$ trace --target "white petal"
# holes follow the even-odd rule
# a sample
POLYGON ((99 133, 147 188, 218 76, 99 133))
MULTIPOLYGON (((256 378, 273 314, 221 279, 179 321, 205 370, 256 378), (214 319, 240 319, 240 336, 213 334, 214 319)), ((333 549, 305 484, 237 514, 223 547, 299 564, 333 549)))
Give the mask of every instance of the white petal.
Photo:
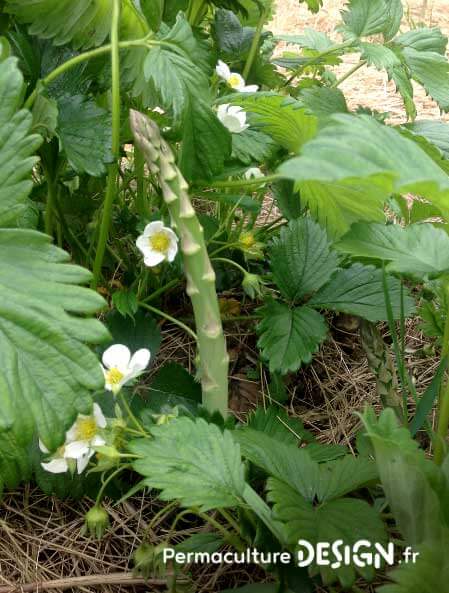
POLYGON ((158 265, 165 260, 165 254, 152 250, 145 254, 144 262, 146 266, 151 267, 158 265))
POLYGON ((228 108, 231 106, 228 104, 222 104, 218 106, 217 114, 219 119, 222 120, 227 114, 228 108))
POLYGON ((85 470, 89 463, 89 461, 92 455, 89 453, 77 459, 77 470, 78 474, 80 474, 85 470))
POLYGON ((46 453, 48 454, 50 451, 48 449, 41 440, 40 438, 39 440, 39 450, 40 448, 41 452, 46 453))
POLYGON ((68 471, 68 464, 65 458, 56 458, 47 463, 41 463, 42 467, 47 471, 51 473, 64 473, 68 471))
POLYGON ((220 60, 219 60, 216 66, 216 74, 225 80, 227 80, 231 74, 230 68, 229 68, 227 64, 220 60))
POLYGON ((256 167, 250 167, 245 173, 244 175, 245 179, 252 179, 252 178, 256 179, 264 176, 260 168, 256 167))
POLYGON ((232 133, 239 133, 245 128, 242 128, 242 125, 240 120, 237 116, 233 115, 228 115, 222 120, 222 124, 232 133))
POLYGON ((120 344, 114 344, 107 349, 103 354, 102 359, 104 366, 109 369, 113 368, 117 368, 123 372, 123 369, 126 369, 129 363, 131 356, 130 350, 127 346, 120 344))
POLYGON ((100 407, 97 403, 93 403, 93 413, 96 423, 99 428, 105 428, 107 424, 107 422, 103 413, 100 407))
POLYGON ((66 443, 75 441, 76 440, 77 430, 76 425, 77 427, 77 423, 75 420, 75 422, 72 426, 66 433, 66 443))
POLYGON ((168 250, 167 255, 167 260, 170 262, 172 262, 175 258, 177 254, 178 250, 178 246, 175 242, 175 244, 171 244, 168 250))
POLYGON ((228 110, 228 115, 236 116, 241 113, 243 112, 244 114, 242 107, 235 105, 231 105, 228 110))
POLYGON ((156 233, 161 231, 164 227, 164 225, 162 221, 154 221, 146 225, 143 235, 147 237, 151 236, 156 233))
POLYGON ((105 445, 106 443, 105 439, 104 439, 98 435, 95 435, 91 442, 91 446, 93 447, 97 447, 105 445))
POLYGON ((144 255, 151 249, 149 241, 149 236, 147 235, 141 235, 137 238, 136 243, 137 248, 144 254, 144 255))
POLYGON ((240 90, 240 92, 250 93, 257 92, 259 88, 259 86, 257 85, 247 85, 242 88, 238 89, 240 90))
POLYGON ((164 230, 166 234, 169 238, 171 243, 177 243, 179 240, 178 236, 176 234, 171 228, 167 227, 165 227, 164 230))
POLYGON ((86 441, 73 441, 75 442, 68 443, 65 448, 64 455, 65 458, 78 459, 85 455, 89 452, 89 443, 86 441))
POLYGON ((240 112, 236 114, 236 116, 238 119, 242 127, 243 126, 246 124, 246 112, 242 111, 240 111, 240 112))
POLYGON ((130 362, 129 367, 132 373, 139 373, 146 369, 149 363, 151 356, 150 350, 143 348, 136 351, 133 355, 130 362))

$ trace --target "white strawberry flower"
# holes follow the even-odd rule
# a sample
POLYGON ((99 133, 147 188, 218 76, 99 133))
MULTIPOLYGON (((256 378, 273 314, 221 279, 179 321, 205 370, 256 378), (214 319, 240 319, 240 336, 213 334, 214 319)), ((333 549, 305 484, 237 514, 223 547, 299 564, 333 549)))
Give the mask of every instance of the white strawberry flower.
MULTIPOLYGON (((66 446, 62 445, 51 458, 50 461, 41 463, 42 467, 47 471, 51 473, 64 473, 68 471, 69 467, 68 460, 64 456, 66 446)), ((50 452, 45 446, 41 440, 39 440, 39 447, 42 452, 48 455, 50 452)))
POLYGON ((105 379, 105 389, 117 394, 124 385, 139 376, 147 367, 149 363, 151 355, 149 350, 145 348, 137 350, 132 356, 128 347, 121 344, 114 344, 105 350, 102 357, 102 368, 105 379))
POLYGON ((217 113, 218 118, 225 127, 232 133, 240 133, 248 128, 250 126, 246 122, 246 113, 241 107, 237 106, 233 106, 229 104, 223 104, 219 105, 217 113))
POLYGON ((260 168, 256 167, 251 167, 249 168, 248 168, 244 175, 245 179, 249 180, 251 179, 255 179, 263 177, 263 174, 260 168))
POLYGON ((218 76, 221 78, 233 89, 240 92, 255 92, 260 88, 256 85, 246 85, 244 78, 238 73, 232 72, 227 64, 220 60, 219 60, 215 69, 218 76))
POLYGON ((102 435, 102 430, 106 427, 107 423, 105 418, 99 405, 95 403, 93 405, 93 413, 90 415, 85 415, 79 414, 77 419, 73 425, 66 434, 66 441, 64 455, 65 459, 72 459, 76 460, 78 474, 82 473, 87 466, 91 457, 95 454, 95 447, 104 446, 106 442, 102 435))
POLYGON ((150 267, 157 266, 165 260, 169 262, 173 261, 178 251, 178 238, 171 228, 165 227, 162 221, 157 221, 147 224, 142 235, 137 238, 136 245, 143 255, 145 265, 150 267))
MULTIPOLYGON (((93 405, 93 411, 91 415, 85 415, 79 414, 75 422, 66 434, 66 438, 65 442, 54 454, 48 462, 42 462, 41 464, 44 469, 51 473, 65 473, 72 467, 76 466, 78 474, 81 474, 86 468, 91 458, 95 453, 94 447, 105 445, 106 441, 101 435, 102 430, 106 427, 107 423, 99 405, 95 403, 93 405)), ((40 439, 39 446, 42 452, 47 454, 50 452, 40 439)))

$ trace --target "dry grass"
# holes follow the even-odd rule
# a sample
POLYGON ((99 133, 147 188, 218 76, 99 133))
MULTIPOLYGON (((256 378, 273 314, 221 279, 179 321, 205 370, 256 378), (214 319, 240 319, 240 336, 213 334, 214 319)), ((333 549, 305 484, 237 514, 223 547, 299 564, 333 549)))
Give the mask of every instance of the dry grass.
MULTIPOLYGON (((128 574, 128 585, 111 584, 79 585, 67 589, 76 593, 130 591, 130 556, 147 532, 151 543, 156 544, 172 536, 170 530, 173 514, 161 518, 150 525, 161 504, 149 496, 136 496, 128 503, 107 507, 113 524, 103 541, 97 542, 81 535, 84 514, 92 502, 86 500, 74 503, 46 497, 37 489, 26 487, 6 496, 0 504, 0 592, 5 585, 15 586, 14 593, 21 591, 20 584, 73 578, 92 575, 128 574)), ((351 448, 359 425, 355 412, 360 411, 368 404, 379 406, 374 379, 369 370, 355 329, 344 326, 336 318, 331 320, 332 328, 331 336, 311 365, 292 378, 288 387, 291 397, 288 412, 300 417, 321 441, 345 444, 351 448)), ((267 377, 262 369, 256 380, 247 372, 255 368, 258 358, 252 326, 228 323, 226 327, 231 356, 231 400, 234 413, 241 419, 259 404, 269 402, 270 396, 267 377)), ((362 69, 342 85, 351 107, 362 105, 392 113, 392 121, 403 122, 403 107, 385 75, 372 69, 362 69)), ((275 33, 298 33, 307 26, 332 34, 344 0, 324 0, 324 9, 316 16, 309 14, 303 4, 298 9, 298 0, 279 0, 272 27, 275 33)), ((262 573, 246 574, 242 567, 196 568, 193 577, 196 592, 208 593, 247 582, 262 582, 262 573)), ((428 385, 435 371, 436 361, 419 355, 426 343, 414 323, 410 322, 408 326, 407 347, 410 368, 419 393, 428 385)), ((163 344, 158 366, 168 360, 180 362, 193 371, 194 346, 190 338, 165 322, 163 344)), ((449 7, 446 0, 429 0, 426 15, 421 15, 422 0, 410 0, 408 19, 439 26, 449 34, 449 7)), ((417 89, 419 118, 440 117, 439 111, 434 102, 417 89)), ((184 523, 176 533, 176 538, 183 539, 198 527, 184 523)), ((352 54, 339 69, 340 76, 359 58, 352 54)), ((164 587, 154 583, 138 590, 163 591, 164 587)), ((323 588, 319 593, 329 593, 323 588)))

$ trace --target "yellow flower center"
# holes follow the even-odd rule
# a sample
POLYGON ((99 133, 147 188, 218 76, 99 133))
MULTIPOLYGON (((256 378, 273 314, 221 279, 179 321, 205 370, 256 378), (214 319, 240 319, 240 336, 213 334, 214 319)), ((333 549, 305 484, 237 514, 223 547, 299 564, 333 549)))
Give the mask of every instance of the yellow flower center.
POLYGON ((97 431, 97 425, 95 420, 92 416, 87 418, 79 419, 76 426, 76 440, 88 441, 92 439, 95 435, 97 431))
POLYGON ((239 238, 239 240, 240 244, 246 248, 250 248, 254 245, 256 241, 254 236, 252 233, 248 232, 246 233, 242 233, 239 238))
POLYGON ((118 385, 121 381, 123 379, 124 375, 118 368, 114 367, 113 367, 106 372, 106 382, 111 385, 118 385))
POLYGON ((228 83, 231 88, 238 88, 240 85, 241 84, 241 80, 240 76, 236 73, 232 73, 228 79, 228 83))
POLYGON ((156 251, 164 254, 167 252, 170 245, 170 239, 166 233, 162 231, 156 233, 149 238, 149 243, 151 248, 156 251))

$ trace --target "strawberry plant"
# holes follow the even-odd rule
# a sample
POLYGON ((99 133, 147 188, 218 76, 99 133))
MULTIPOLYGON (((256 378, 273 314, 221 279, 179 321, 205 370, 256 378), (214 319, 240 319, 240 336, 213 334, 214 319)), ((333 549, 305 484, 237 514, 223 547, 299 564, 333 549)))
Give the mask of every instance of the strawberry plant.
MULTIPOLYGON (((137 573, 162 575, 170 591, 176 591, 178 576, 189 572, 179 562, 168 575, 160 556, 166 547, 276 551, 288 553, 287 563, 259 562, 270 580, 265 591, 359 590, 357 580, 374 581, 385 569, 352 562, 297 566, 298 541, 356 543, 362 539, 383 544, 400 534, 400 546, 417 546, 423 561, 393 570, 392 583, 379 587, 383 593, 445 591, 443 547, 448 539, 445 510, 449 387, 446 371, 449 349, 448 280, 449 153, 447 122, 419 119, 413 91, 419 84, 444 113, 449 111, 449 64, 446 58, 447 39, 437 27, 404 28, 402 0, 348 0, 332 36, 308 28, 293 35, 273 35, 267 28, 275 8, 269 0, 0 0, 0 401, 0 492, 33 479, 48 494, 94 497, 96 503, 86 517, 86 532, 100 538, 110 526, 102 498, 151 489, 175 511, 174 525, 187 513, 207 529, 180 543, 175 538, 156 548, 146 540, 134 555, 137 573), (333 313, 357 317, 384 408, 378 420, 371 409, 362 414, 363 427, 351 452, 339 444, 322 444, 280 405, 288 400, 283 379, 307 367, 328 338, 333 313), (282 396, 237 422, 230 404, 229 356, 224 325, 229 321, 247 323, 260 355, 251 373, 268 372, 282 396), (392 82, 404 105, 403 123, 395 126, 381 110, 350 109, 340 85, 362 68, 377 68, 392 82), (419 393, 406 367, 404 321, 417 313, 442 354, 430 387, 419 393), (195 376, 172 360, 155 371, 163 320, 172 323, 193 341, 195 376), (394 358, 375 327, 378 322, 387 323, 394 358), (359 58, 339 79, 334 71, 349 54, 359 58), (438 426, 431 425, 430 413, 437 401, 438 426), (432 460, 418 446, 417 434, 432 453, 432 460), (230 291, 240 300, 225 301, 230 291)), ((310 12, 320 12, 322 0, 303 0, 310 12)), ((261 591, 259 582, 240 590, 261 591)))

